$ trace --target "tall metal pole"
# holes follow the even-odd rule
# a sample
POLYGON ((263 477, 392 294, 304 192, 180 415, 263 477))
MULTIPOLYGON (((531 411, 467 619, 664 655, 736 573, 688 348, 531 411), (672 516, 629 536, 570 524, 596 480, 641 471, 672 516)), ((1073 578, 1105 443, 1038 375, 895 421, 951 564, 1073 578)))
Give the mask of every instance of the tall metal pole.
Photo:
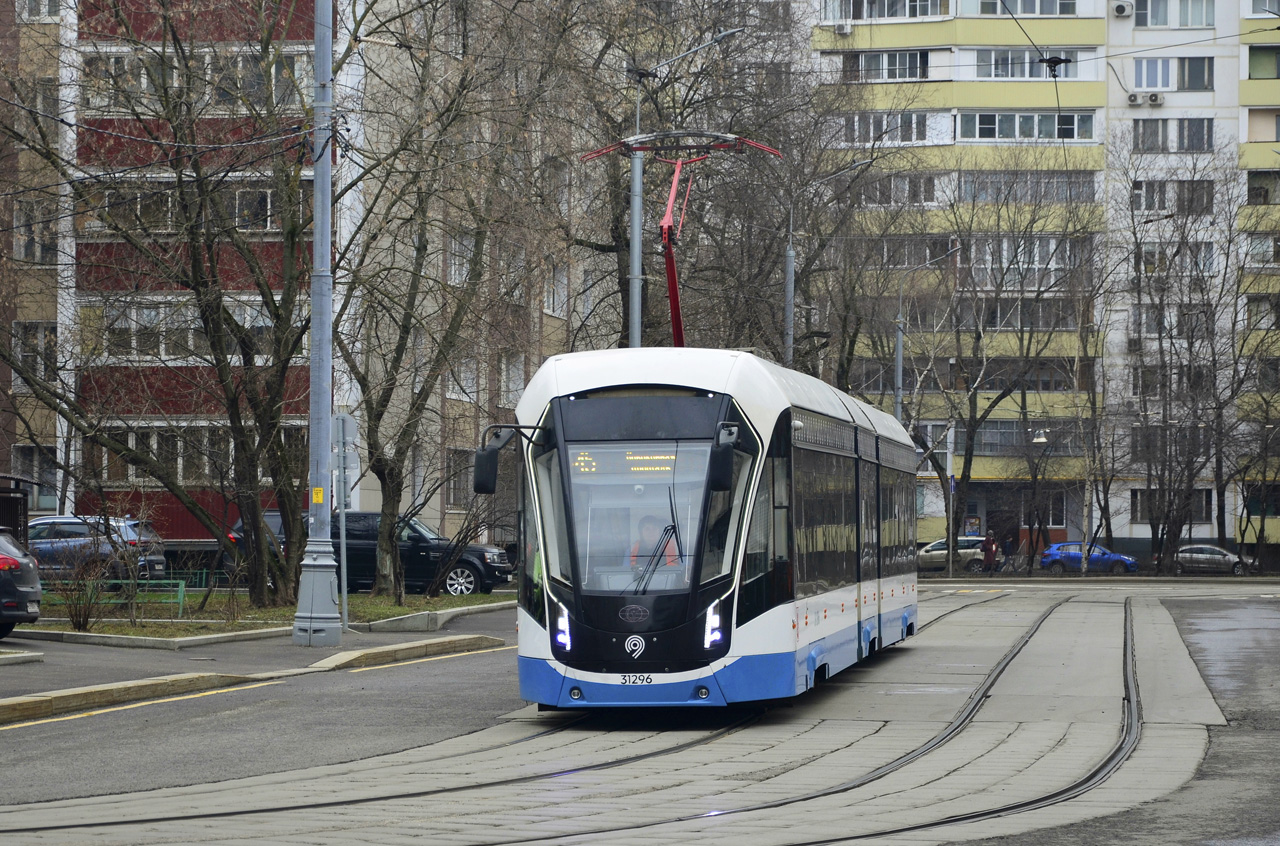
POLYGON ((338 588, 331 536, 331 506, 332 350, 331 187, 332 51, 332 0, 315 0, 314 45, 315 95, 313 145, 313 198, 314 214, 311 292, 309 419, 310 482, 308 538, 303 558, 297 608, 292 635, 295 646, 340 646, 341 622, 338 612, 338 588))
POLYGON ((794 325, 795 291, 794 283, 795 252, 792 240, 792 212, 789 211, 788 241, 785 253, 784 264, 785 281, 784 292, 784 366, 792 367, 794 356, 794 325))
POLYGON ((895 371, 894 394, 894 417, 900 424, 903 420, 902 405, 903 377, 903 340, 904 328, 903 305, 903 293, 904 277, 900 275, 899 282, 897 315, 895 321, 895 371))
MULTIPOLYGON (((631 174, 630 219, 630 247, 629 298, 630 317, 629 324, 629 346, 633 348, 641 347, 642 317, 642 254, 643 152, 633 151, 630 158, 631 174)), ((639 94, 637 100, 637 122, 639 111, 639 94)))

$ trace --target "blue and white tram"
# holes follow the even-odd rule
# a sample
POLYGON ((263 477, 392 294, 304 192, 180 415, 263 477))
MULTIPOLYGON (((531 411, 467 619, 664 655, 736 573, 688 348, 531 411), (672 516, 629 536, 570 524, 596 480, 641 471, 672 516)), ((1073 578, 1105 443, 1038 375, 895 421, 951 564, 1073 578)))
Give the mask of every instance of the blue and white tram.
MULTIPOLYGON (((914 634, 917 620, 915 554, 915 452, 906 432, 892 417, 807 376, 743 352, 678 348, 644 348, 568 354, 550 358, 530 381, 516 410, 523 453, 518 655, 521 696, 526 700, 557 707, 709 705, 792 697, 880 649, 914 634)), ((497 470, 493 444, 477 453, 477 491, 492 490, 481 478, 497 470)))

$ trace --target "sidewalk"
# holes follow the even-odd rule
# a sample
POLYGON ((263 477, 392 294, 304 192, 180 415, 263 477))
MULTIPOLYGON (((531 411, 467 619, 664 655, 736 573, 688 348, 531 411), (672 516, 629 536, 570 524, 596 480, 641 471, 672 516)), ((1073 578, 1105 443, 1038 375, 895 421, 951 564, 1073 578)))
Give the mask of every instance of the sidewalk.
POLYGON ((471 628, 486 631, 430 634, 419 631, 343 633, 339 647, 305 647, 293 645, 290 628, 274 629, 247 640, 244 632, 201 637, 188 644, 147 644, 147 648, 119 648, 109 645, 112 636, 51 639, 48 632, 24 632, 20 627, 0 643, 0 666, 0 724, 33 719, 146 699, 152 699, 294 675, 385 663, 426 656, 492 649, 515 641, 515 613, 506 604, 483 607, 496 613, 476 613, 471 628))

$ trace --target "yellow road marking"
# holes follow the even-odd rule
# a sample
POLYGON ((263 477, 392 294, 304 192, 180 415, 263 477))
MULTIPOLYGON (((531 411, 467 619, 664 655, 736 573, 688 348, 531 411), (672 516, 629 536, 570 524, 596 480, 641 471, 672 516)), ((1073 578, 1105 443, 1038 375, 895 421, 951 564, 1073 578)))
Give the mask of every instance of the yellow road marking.
POLYGON ((415 664, 471 655, 475 655, 516 649, 516 646, 504 646, 490 649, 456 653, 427 657, 399 662, 351 669, 347 672, 356 673, 371 670, 400 667, 415 664))
POLYGON ((108 708, 74 714, 0 726, 0 731, 60 722, 84 718, 153 705, 187 700, 224 693, 233 692, 274 685, 283 684, 281 680, 206 691, 180 696, 144 701, 108 708))

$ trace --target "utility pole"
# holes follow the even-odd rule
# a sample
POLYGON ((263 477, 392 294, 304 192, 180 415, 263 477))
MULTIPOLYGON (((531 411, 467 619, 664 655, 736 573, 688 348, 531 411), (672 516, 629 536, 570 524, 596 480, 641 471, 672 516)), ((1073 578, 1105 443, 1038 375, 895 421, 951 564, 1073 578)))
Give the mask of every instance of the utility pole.
POLYGON ((332 192, 332 0, 315 0, 314 47, 315 95, 313 141, 313 197, 314 215, 311 287, 309 410, 310 483, 308 537, 303 559, 292 639, 296 646, 339 646, 341 642, 341 620, 337 608, 338 589, 331 535, 331 505, 329 492, 332 486, 332 321, 331 214, 332 192))

